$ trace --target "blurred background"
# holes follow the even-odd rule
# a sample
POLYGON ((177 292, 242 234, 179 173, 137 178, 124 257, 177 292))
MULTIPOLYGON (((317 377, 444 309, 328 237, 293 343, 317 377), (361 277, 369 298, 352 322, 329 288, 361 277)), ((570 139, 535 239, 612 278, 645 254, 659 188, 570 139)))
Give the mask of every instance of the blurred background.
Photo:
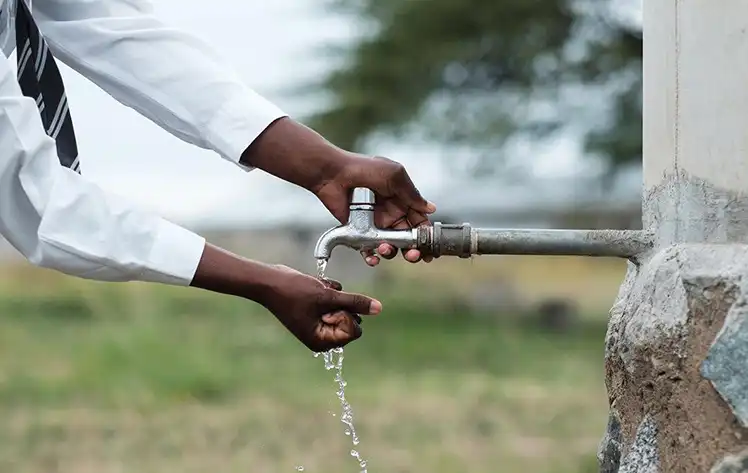
MULTIPOLYGON (((258 2, 158 0, 156 13, 172 24, 200 35, 227 57, 248 84, 341 146, 402 161, 425 196, 439 206, 437 220, 486 226, 554 228, 640 228, 641 169, 641 2, 624 0, 286 0, 258 2)), ((0 247, 0 471, 47 473, 296 472, 358 472, 340 422, 333 375, 256 305, 179 288, 85 282, 30 267, 4 242, 0 247)), ((483 257, 412 266, 396 260, 370 270, 353 251, 339 249, 328 272, 350 289, 362 290, 385 301, 383 316, 365 323, 365 337, 345 350, 344 374, 364 457, 371 472, 493 472, 584 473, 596 471, 595 452, 607 419, 602 350, 608 312, 625 272, 625 261, 558 257, 483 257)), ((210 241, 247 256, 312 272, 312 247, 321 232, 335 223, 313 196, 258 171, 247 174, 206 151, 183 144, 63 66, 86 175, 102 185, 205 235, 210 241), (111 134, 112 121, 128 134, 111 134)))

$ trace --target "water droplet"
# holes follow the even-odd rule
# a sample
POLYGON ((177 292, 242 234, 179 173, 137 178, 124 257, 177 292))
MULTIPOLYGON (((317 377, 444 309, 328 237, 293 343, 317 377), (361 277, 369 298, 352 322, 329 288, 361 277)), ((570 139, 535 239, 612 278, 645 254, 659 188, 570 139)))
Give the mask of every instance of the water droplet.
MULTIPOLYGON (((348 384, 343 378, 342 369, 343 371, 344 351, 341 347, 321 353, 315 353, 313 357, 317 358, 322 355, 324 366, 327 371, 335 370, 334 382, 336 383, 338 388, 335 393, 339 400, 341 405, 341 414, 340 419, 346 426, 344 431, 345 435, 350 437, 354 446, 360 443, 353 424, 352 409, 345 396, 345 388, 348 384)), ((317 259, 317 278, 324 279, 328 261, 325 259, 317 259)), ((351 450, 351 455, 357 459, 362 469, 360 473, 367 473, 366 466, 367 463, 361 458, 359 453, 355 450, 351 450)), ((297 467, 297 471, 303 471, 304 467, 297 467)), ((335 413, 331 413, 335 417, 335 413)))

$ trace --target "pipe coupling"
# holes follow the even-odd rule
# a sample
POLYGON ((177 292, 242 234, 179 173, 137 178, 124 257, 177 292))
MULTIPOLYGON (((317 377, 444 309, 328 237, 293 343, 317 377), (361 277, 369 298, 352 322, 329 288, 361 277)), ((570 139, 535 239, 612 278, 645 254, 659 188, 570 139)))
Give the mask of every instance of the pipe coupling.
POLYGON ((435 257, 446 256, 457 256, 461 258, 467 258, 476 253, 476 244, 470 223, 456 224, 444 224, 440 222, 436 222, 430 227, 423 227, 428 233, 426 244, 424 246, 424 250, 435 257))

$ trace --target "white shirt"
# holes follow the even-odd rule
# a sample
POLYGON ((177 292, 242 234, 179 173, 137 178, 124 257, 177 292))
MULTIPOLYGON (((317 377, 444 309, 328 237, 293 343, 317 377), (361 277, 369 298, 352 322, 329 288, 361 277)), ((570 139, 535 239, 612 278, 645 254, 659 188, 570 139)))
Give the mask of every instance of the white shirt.
MULTIPOLYGON (((139 280, 184 285, 191 283, 204 247, 205 239, 160 217, 141 210, 119 197, 106 192, 85 178, 85 163, 97 156, 80 156, 84 177, 59 165, 54 141, 46 135, 34 100, 23 96, 10 63, 0 60, 0 233, 33 264, 88 279, 115 281, 139 280)), ((166 26, 153 15, 149 0, 32 0, 33 14, 56 59, 83 74, 120 102, 132 108, 181 139, 202 148, 214 150, 224 159, 237 163, 244 150, 271 122, 286 115, 280 109, 243 85, 215 51, 193 36, 166 26)), ((9 8, 16 0, 0 0, 0 43, 7 58, 15 47, 13 21, 9 8)))

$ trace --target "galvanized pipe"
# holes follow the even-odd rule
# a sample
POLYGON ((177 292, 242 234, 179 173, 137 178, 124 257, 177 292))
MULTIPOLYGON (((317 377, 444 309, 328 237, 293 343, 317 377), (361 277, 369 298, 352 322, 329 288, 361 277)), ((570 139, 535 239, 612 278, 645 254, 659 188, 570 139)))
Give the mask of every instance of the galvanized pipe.
POLYGON ((652 235, 643 231, 621 230, 557 230, 472 228, 469 224, 447 225, 436 222, 432 228, 424 229, 428 233, 419 239, 419 248, 438 256, 456 256, 465 258, 474 255, 569 255, 631 258, 653 247, 652 235))

